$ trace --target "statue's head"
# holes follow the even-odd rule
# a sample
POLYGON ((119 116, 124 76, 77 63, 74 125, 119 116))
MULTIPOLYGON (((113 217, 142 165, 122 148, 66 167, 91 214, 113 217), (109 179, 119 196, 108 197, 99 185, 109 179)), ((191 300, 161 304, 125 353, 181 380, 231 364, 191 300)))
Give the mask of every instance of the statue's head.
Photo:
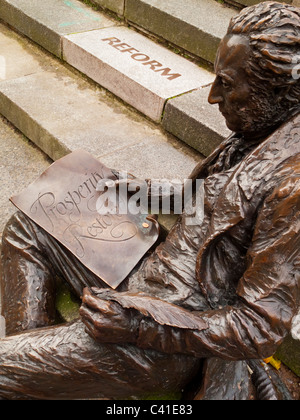
POLYGON ((255 137, 264 135, 296 113, 300 112, 300 73, 299 69, 300 59, 300 8, 273 2, 265 2, 245 9, 236 17, 232 19, 226 36, 220 44, 215 63, 216 79, 212 87, 209 98, 211 104, 219 104, 219 108, 226 120, 229 129, 236 132, 255 137))

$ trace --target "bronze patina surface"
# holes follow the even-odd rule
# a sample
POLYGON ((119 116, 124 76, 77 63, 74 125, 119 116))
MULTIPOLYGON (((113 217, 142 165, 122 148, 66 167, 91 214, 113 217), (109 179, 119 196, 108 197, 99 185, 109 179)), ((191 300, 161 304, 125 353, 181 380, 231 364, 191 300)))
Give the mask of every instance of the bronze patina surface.
POLYGON ((89 154, 83 151, 76 151, 54 163, 30 186, 18 196, 12 197, 11 201, 25 214, 38 225, 60 242, 90 270, 112 288, 117 288, 148 250, 156 241, 158 237, 158 227, 157 222, 147 219, 147 214, 134 215, 130 213, 120 214, 118 207, 120 199, 119 192, 113 189, 106 191, 106 198, 116 205, 112 212, 101 213, 98 208, 99 200, 105 189, 100 187, 101 191, 97 187, 101 181, 116 180, 114 173, 89 154))
MULTIPOLYGON (((191 173, 191 180, 204 179, 204 217, 201 224, 188 224, 189 215, 184 212, 163 243, 141 260, 114 291, 50 234, 20 211, 8 222, 3 236, 2 259, 2 315, 6 318, 8 337, 0 341, 0 397, 11 399, 137 398, 180 391, 195 380, 201 390, 192 395, 198 399, 246 400, 251 398, 252 380, 257 387, 256 399, 289 399, 281 383, 271 380, 261 369, 260 360, 273 355, 290 331, 293 320, 300 309, 300 78, 295 77, 295 57, 300 57, 300 9, 286 4, 267 2, 245 9, 231 21, 227 34, 220 46, 215 63, 216 78, 210 93, 209 102, 218 106, 233 134, 204 162, 191 173), (55 321, 55 278, 58 274, 82 300, 79 320, 69 324, 51 326, 55 321), (251 379, 248 367, 254 372, 251 379)), ((122 257, 115 253, 115 264, 122 264, 122 257)), ((30 197, 31 206, 37 197, 30 197)))

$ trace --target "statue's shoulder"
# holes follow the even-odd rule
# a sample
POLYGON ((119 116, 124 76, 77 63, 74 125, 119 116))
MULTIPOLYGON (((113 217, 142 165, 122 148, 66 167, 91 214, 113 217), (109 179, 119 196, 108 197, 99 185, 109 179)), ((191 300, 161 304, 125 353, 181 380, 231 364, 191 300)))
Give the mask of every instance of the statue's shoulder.
POLYGON ((300 115, 298 114, 285 123, 276 130, 262 143, 247 156, 236 169, 231 178, 229 183, 231 188, 237 188, 243 191, 245 197, 250 201, 254 198, 265 197, 280 183, 293 177, 299 177, 300 171, 300 115))
POLYGON ((264 153, 272 153, 276 161, 276 155, 280 155, 280 161, 282 157, 288 158, 300 153, 300 114, 298 113, 282 125, 269 136, 263 144, 259 147, 257 151, 260 155, 264 153))

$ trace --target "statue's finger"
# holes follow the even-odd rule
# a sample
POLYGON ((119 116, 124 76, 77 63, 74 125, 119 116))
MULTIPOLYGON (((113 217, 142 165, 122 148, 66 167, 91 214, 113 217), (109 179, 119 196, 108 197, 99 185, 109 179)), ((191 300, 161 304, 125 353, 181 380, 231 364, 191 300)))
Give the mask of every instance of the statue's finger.
POLYGON ((109 302, 97 297, 93 296, 90 291, 87 292, 83 294, 82 302, 88 306, 92 309, 96 311, 108 314, 112 312, 109 302))

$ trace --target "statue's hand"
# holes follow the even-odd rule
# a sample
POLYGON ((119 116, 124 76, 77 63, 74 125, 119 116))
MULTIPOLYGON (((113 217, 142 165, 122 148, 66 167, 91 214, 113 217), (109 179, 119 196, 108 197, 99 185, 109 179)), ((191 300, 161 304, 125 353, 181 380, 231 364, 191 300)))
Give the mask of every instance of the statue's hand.
POLYGON ((130 309, 123 309, 118 303, 102 299, 92 294, 88 288, 85 288, 83 292, 82 305, 80 309, 80 314, 87 329, 87 333, 96 341, 104 343, 137 343, 138 331, 140 319, 137 311, 130 309))

